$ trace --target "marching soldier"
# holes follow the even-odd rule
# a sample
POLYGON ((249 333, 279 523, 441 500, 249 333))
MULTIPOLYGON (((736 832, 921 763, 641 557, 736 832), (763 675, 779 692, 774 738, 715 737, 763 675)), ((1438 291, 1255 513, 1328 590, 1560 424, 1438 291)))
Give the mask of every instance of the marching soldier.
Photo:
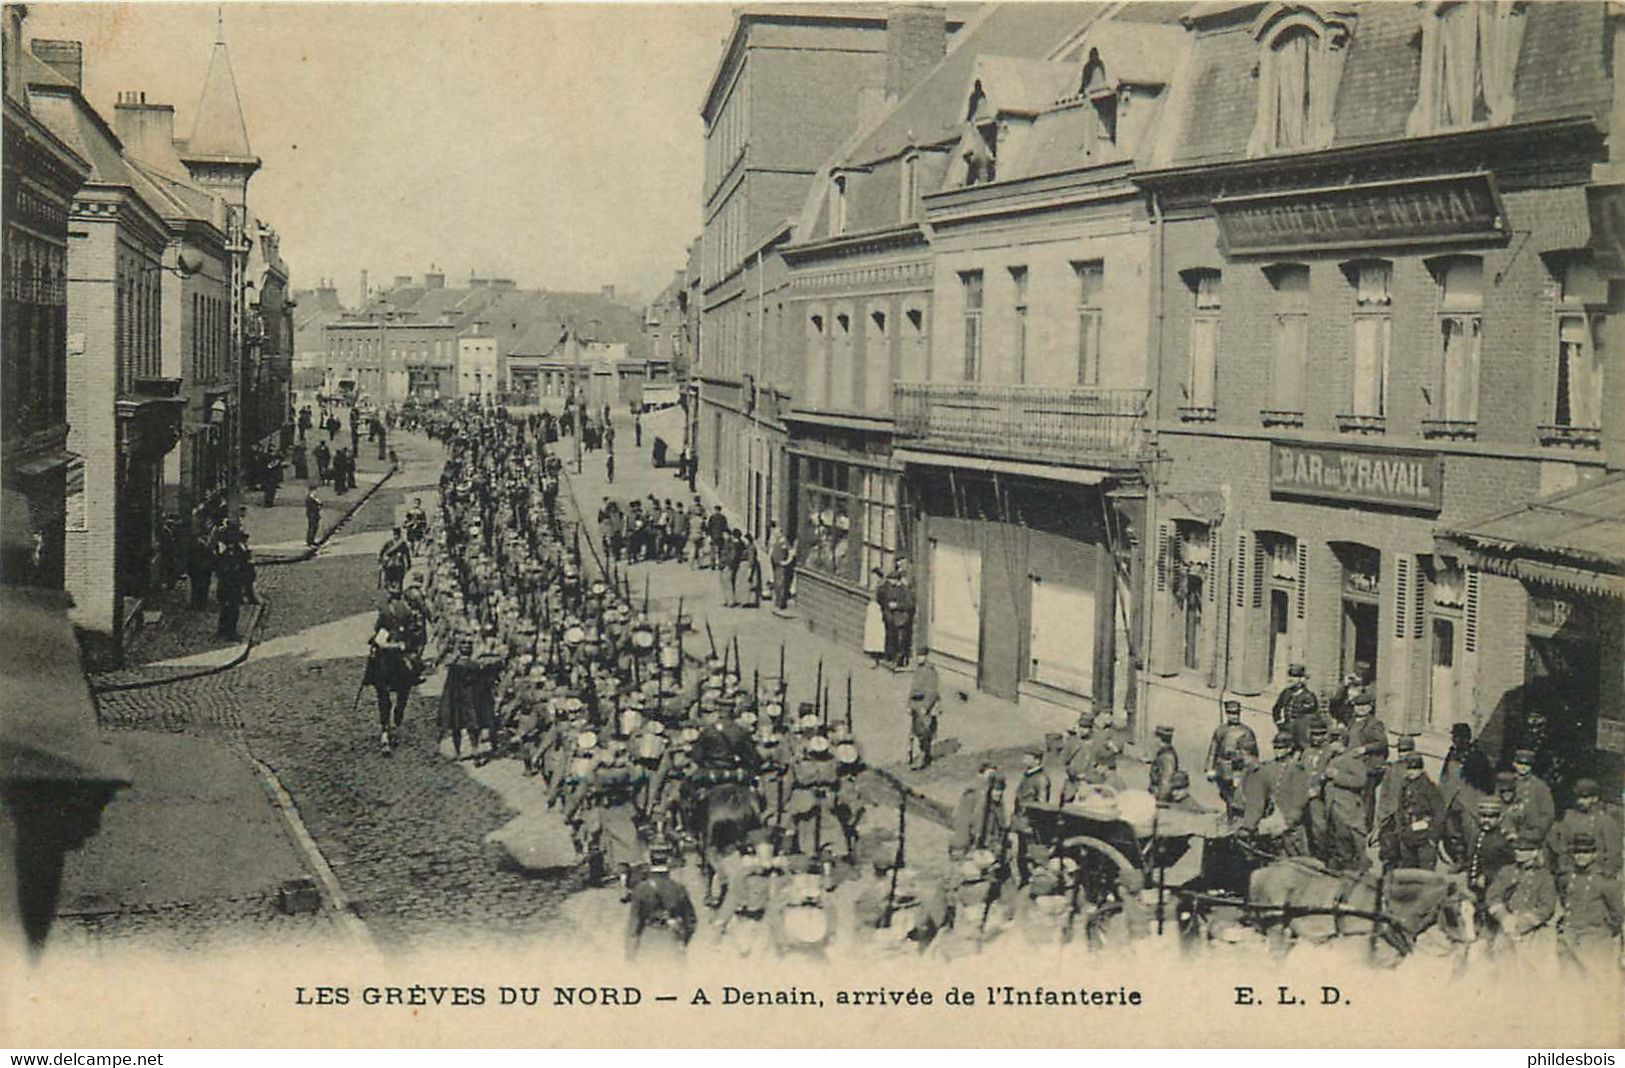
POLYGON ((1622 837, 1620 823, 1598 804, 1599 786, 1594 779, 1582 778, 1574 785, 1575 805, 1553 827, 1548 837, 1548 849, 1552 859, 1554 871, 1560 879, 1575 870, 1574 855, 1577 851, 1576 840, 1582 835, 1589 835, 1594 847, 1593 872, 1605 876, 1619 876, 1621 868, 1622 837))
POLYGON ((1394 808, 1379 829, 1379 849, 1385 871, 1399 868, 1434 869, 1438 860, 1437 846, 1443 827, 1444 803, 1437 787, 1426 774, 1422 755, 1412 752, 1403 761, 1402 782, 1398 785, 1394 808))
POLYGON ((840 828, 835 810, 838 781, 838 770, 828 738, 821 734, 814 734, 807 740, 804 752, 792 768, 792 793, 790 808, 793 830, 794 851, 804 855, 819 856, 825 844, 840 828))
POLYGON ((374 686, 378 711, 381 754, 388 756, 398 744, 409 696, 421 670, 421 658, 426 639, 420 618, 404 601, 401 589, 397 585, 389 590, 388 599, 375 619, 363 684, 374 686))
POLYGON ((915 669, 911 684, 909 703, 910 722, 910 767, 917 770, 929 766, 940 715, 941 703, 936 668, 923 660, 915 669))
POLYGON ((1595 864, 1602 843, 1588 832, 1579 831, 1569 840, 1571 869, 1562 879, 1563 914, 1557 931, 1566 959, 1578 964, 1584 970, 1606 975, 1610 964, 1617 961, 1622 922, 1621 882, 1610 872, 1599 870, 1595 864))
POLYGON ((1521 813, 1520 826, 1527 829, 1530 833, 1543 838, 1550 830, 1555 820, 1555 806, 1550 788, 1533 770, 1536 753, 1531 748, 1521 747, 1515 750, 1512 765, 1515 776, 1514 787, 1514 801, 1521 813))
POLYGON ((1308 836, 1305 821, 1310 794, 1310 777, 1293 752, 1293 738, 1287 731, 1278 731, 1272 741, 1273 759, 1256 767, 1244 778, 1242 787, 1243 809, 1239 829, 1266 836, 1278 836, 1285 855, 1302 855, 1308 852, 1308 836))
POLYGON ((1204 764, 1207 779, 1216 783, 1221 797, 1228 808, 1237 790, 1238 783, 1229 773, 1235 755, 1245 754, 1257 759, 1259 748, 1255 733, 1241 722, 1242 709, 1239 701, 1227 698, 1223 703, 1223 722, 1213 731, 1204 764))
POLYGON ((1447 843, 1447 850, 1456 860, 1455 869, 1466 876, 1468 888, 1481 906, 1485 904, 1489 888, 1495 881, 1501 869, 1515 862, 1514 849, 1501 826, 1502 804, 1496 797, 1485 797, 1476 802, 1474 822, 1467 827, 1462 837, 1447 843))
POLYGON ((959 860, 974 851, 986 850, 998 853, 1003 851, 1008 830, 1003 809, 1005 786, 1004 776, 990 762, 981 765, 978 781, 964 789, 954 812, 953 837, 950 846, 950 856, 959 860))
POLYGON ((381 572, 381 584, 387 589, 399 589, 411 562, 411 549, 402 532, 402 528, 398 525, 392 528, 392 534, 380 550, 378 560, 381 572))
POLYGON ((1530 941, 1540 932, 1547 930, 1557 911, 1559 902, 1554 878, 1543 861, 1543 843, 1539 836, 1525 833, 1514 844, 1515 862, 1500 869, 1486 894, 1487 909, 1497 928, 1493 948, 1502 951, 1513 950, 1530 941))
POLYGON ((1300 663, 1293 663, 1288 668, 1289 683, 1278 696, 1273 706, 1272 714, 1277 730, 1291 730, 1297 747, 1301 750, 1309 748, 1312 726, 1320 717, 1319 700, 1309 688, 1306 667, 1300 663))
POLYGON ((785 871, 783 861, 777 856, 769 833, 764 829, 752 832, 743 855, 724 862, 734 869, 725 873, 727 890, 716 920, 721 943, 742 957, 767 955, 775 946, 768 919, 785 871))
POLYGON ((1169 800, 1173 789, 1172 782, 1174 774, 1180 770, 1178 755, 1173 743, 1174 730, 1171 726, 1159 725, 1154 729, 1159 746, 1149 762, 1148 790, 1158 802, 1169 800))
POLYGON ((670 849, 662 844, 651 850, 648 877, 640 881, 631 891, 626 946, 628 959, 664 956, 679 957, 687 947, 696 926, 696 913, 688 892, 670 876, 670 849))
POLYGON ((1044 749, 1034 746, 1024 754, 1025 766, 1021 778, 1017 781, 1011 827, 1016 839, 1016 860, 1019 885, 1026 885, 1035 867, 1040 866, 1048 859, 1048 850, 1042 848, 1036 838, 1030 811, 1034 806, 1049 806, 1054 800, 1055 788, 1043 764, 1044 749))

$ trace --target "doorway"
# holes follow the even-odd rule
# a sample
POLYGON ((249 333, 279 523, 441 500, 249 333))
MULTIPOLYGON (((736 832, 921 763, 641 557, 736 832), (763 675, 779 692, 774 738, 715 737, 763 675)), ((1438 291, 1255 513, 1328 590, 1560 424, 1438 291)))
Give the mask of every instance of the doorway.
POLYGON ((1286 589, 1270 589, 1269 606, 1269 621, 1267 675, 1273 685, 1282 686, 1288 656, 1289 594, 1286 589))
POLYGON ((1429 696, 1429 722, 1436 728, 1455 723, 1458 718, 1459 696, 1456 667, 1459 659, 1458 641, 1460 629, 1453 618, 1436 617, 1432 620, 1431 635, 1429 696))
POLYGON ((1360 662, 1370 665, 1371 676, 1374 682, 1378 672, 1378 606, 1368 601, 1343 599, 1343 624, 1340 674, 1345 677, 1355 672, 1355 665, 1360 662))
POLYGON ((1183 666, 1189 669, 1199 669, 1201 665, 1201 640, 1203 616, 1203 607, 1205 600, 1205 577, 1193 573, 1187 575, 1184 587, 1184 603, 1183 666))

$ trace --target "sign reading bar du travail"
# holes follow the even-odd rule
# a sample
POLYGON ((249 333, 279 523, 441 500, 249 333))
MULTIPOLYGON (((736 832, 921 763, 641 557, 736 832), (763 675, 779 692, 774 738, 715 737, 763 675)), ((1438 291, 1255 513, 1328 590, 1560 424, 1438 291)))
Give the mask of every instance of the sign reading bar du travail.
POLYGON ((1443 458, 1429 453, 1299 445, 1276 442, 1271 447, 1270 487, 1272 496, 1341 500, 1438 513, 1443 505, 1443 458))

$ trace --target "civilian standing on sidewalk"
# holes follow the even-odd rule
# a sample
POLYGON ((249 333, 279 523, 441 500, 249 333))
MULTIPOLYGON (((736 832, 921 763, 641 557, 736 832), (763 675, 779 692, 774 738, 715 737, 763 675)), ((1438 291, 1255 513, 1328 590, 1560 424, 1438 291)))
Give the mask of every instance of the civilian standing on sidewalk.
POLYGON ((713 555, 716 562, 724 607, 737 607, 736 581, 738 566, 738 544, 734 533, 724 527, 722 533, 713 539, 713 555))
POLYGON ((746 535, 742 551, 745 558, 747 570, 747 586, 750 597, 747 608, 759 608, 762 601, 762 572, 760 556, 757 544, 753 536, 746 535))
POLYGON ((716 569, 721 567, 721 552, 724 542, 729 531, 729 527, 720 505, 715 505, 713 511, 706 521, 706 529, 707 537, 710 543, 711 557, 711 568, 716 569))
POLYGON ((889 649, 889 629, 886 623, 886 616, 882 602, 887 588, 887 582, 879 567, 870 570, 875 582, 873 594, 867 605, 863 638, 863 651, 872 659, 872 667, 878 667, 889 649))
POLYGON ((786 538, 780 544, 773 557, 775 576, 775 609, 780 612, 787 610, 796 566, 796 547, 794 542, 786 538))
POLYGON ((688 514, 688 541, 692 552, 691 561, 695 569, 703 568, 703 558, 705 537, 706 517, 700 500, 696 495, 692 508, 688 514))
POLYGON ((317 539, 321 522, 322 503, 317 493, 315 484, 311 484, 308 489, 304 504, 306 521, 306 546, 315 546, 317 539))

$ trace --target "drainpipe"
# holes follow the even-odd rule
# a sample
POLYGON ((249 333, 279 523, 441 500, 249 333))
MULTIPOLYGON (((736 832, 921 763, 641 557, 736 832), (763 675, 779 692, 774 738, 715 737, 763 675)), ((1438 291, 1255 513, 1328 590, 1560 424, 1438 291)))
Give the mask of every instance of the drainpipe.
POLYGON ((1152 392, 1149 414, 1152 421, 1150 438, 1151 458, 1147 468, 1144 529, 1142 533, 1142 562, 1139 593, 1141 606, 1139 653, 1136 669, 1134 738, 1142 743, 1148 737, 1149 719, 1150 663, 1154 636, 1156 553, 1159 495, 1157 454, 1160 450, 1158 431, 1162 401, 1163 340, 1166 299, 1164 280, 1165 264, 1165 218, 1158 193, 1151 190, 1149 199, 1153 266, 1153 313, 1151 318, 1152 392))
MULTIPOLYGON (((765 343, 765 284, 762 251, 759 247, 756 252, 756 266, 758 282, 757 307, 758 334, 756 367, 753 379, 752 417, 756 451, 765 453, 767 449, 761 426, 761 375, 765 343)), ((745 490, 745 500, 750 501, 753 487, 746 485, 745 490)), ((761 531, 759 524, 753 534, 760 539, 761 531)), ((753 514, 751 518, 759 523, 761 516, 753 514)))

